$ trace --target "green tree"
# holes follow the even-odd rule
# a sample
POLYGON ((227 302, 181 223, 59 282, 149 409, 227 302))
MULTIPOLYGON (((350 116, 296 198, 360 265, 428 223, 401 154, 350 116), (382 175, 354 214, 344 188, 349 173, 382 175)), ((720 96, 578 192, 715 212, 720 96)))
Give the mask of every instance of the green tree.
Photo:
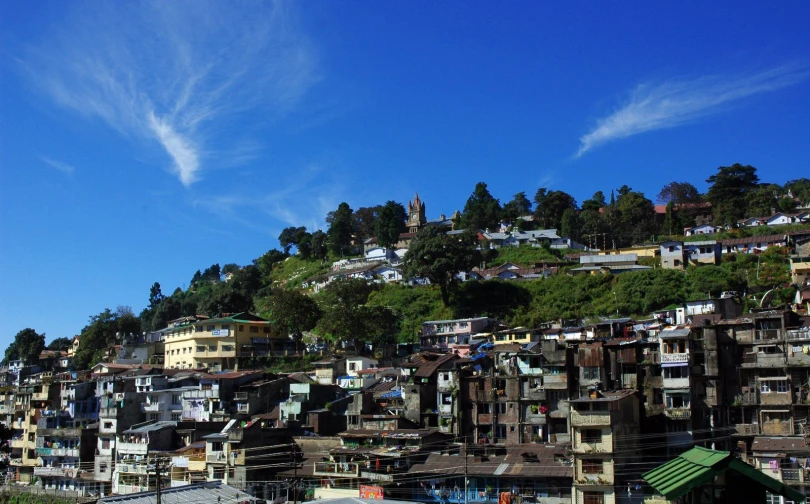
POLYGON ((223 275, 233 274, 237 273, 240 269, 240 266, 234 263, 228 263, 223 266, 221 271, 223 275))
POLYGON ((620 225, 618 234, 621 246, 642 243, 652 237, 656 231, 655 216, 655 209, 653 203, 640 192, 631 191, 620 194, 617 200, 617 208, 619 212, 619 219, 620 225))
POLYGON ((582 211, 598 211, 606 206, 606 202, 604 194, 602 191, 597 191, 591 198, 583 202, 582 207, 582 211))
POLYGON ((578 213, 574 210, 568 207, 563 213, 561 218, 560 233, 561 237, 569 237, 574 240, 579 240, 580 236, 580 230, 578 213))
POLYGON ((353 341, 357 350, 361 349, 363 343, 369 342, 375 345, 394 341, 399 330, 399 320, 387 306, 367 305, 370 293, 380 288, 361 279, 342 279, 331 282, 322 292, 319 301, 323 313, 317 327, 318 333, 336 343, 353 341))
POLYGON ((319 260, 325 260, 328 254, 327 241, 327 235, 322 230, 318 230, 313 233, 310 243, 311 253, 312 257, 319 260))
POLYGON ((503 206, 501 217, 502 220, 514 223, 518 218, 530 215, 532 203, 527 197, 525 192, 519 192, 512 197, 514 198, 503 206))
POLYGON ((162 293, 160 284, 158 282, 154 282, 150 289, 149 304, 149 308, 153 310, 161 303, 164 298, 162 293))
POLYGON ((405 222, 407 218, 407 213, 403 205, 394 201, 388 200, 380 211, 375 226, 375 231, 378 245, 387 248, 394 248, 399 239, 400 234, 405 231, 405 222))
POLYGON ((349 253, 351 249, 352 239, 354 230, 353 225, 352 210, 346 202, 341 202, 336 211, 330 213, 327 217, 327 222, 329 225, 327 232, 327 246, 329 251, 336 256, 340 256, 344 253, 349 253))
POLYGON ((477 183, 473 192, 466 202, 462 215, 462 227, 473 231, 498 228, 501 209, 499 201, 490 194, 485 182, 477 183))
POLYGON ((784 185, 784 189, 786 192, 788 197, 794 198, 804 206, 810 205, 810 179, 806 178, 802 178, 789 181, 784 185))
POLYGON ((562 191, 549 191, 545 188, 539 188, 534 197, 535 207, 535 218, 543 228, 549 228, 560 229, 562 221, 562 216, 566 209, 577 210, 576 200, 569 194, 562 191))
POLYGON ((74 359, 74 365, 79 369, 87 369, 103 359, 105 349, 109 346, 121 341, 124 335, 137 333, 141 326, 139 319, 132 314, 131 308, 119 306, 114 312, 107 308, 99 314, 90 317, 88 325, 83 328, 80 334, 80 344, 74 359))
POLYGON ((450 291, 457 281, 457 274, 469 271, 481 262, 481 255, 477 248, 477 237, 470 229, 461 234, 447 235, 445 231, 435 226, 430 226, 420 229, 405 255, 403 273, 406 278, 425 278, 430 280, 431 284, 438 285, 441 291, 442 299, 445 306, 450 306, 450 291))
POLYGON ((746 217, 767 217, 772 215, 778 204, 777 199, 777 195, 782 190, 780 186, 768 184, 763 184, 747 192, 745 199, 746 207, 746 217))
POLYGON ((353 224, 356 242, 361 243, 371 237, 375 236, 376 230, 376 224, 383 206, 378 205, 373 207, 361 207, 353 212, 353 224))
POLYGON ((734 225, 740 219, 746 216, 746 195, 757 187, 759 183, 759 179, 756 173, 756 167, 736 163, 731 166, 719 166, 717 173, 707 178, 706 182, 712 184, 707 194, 707 198, 712 204, 714 215, 715 225, 734 225))
POLYGON ((65 337, 54 338, 47 346, 47 349, 51 350, 60 351, 65 351, 69 349, 72 344, 72 339, 65 337))
POLYGON ((268 283, 272 273, 273 266, 278 263, 285 260, 288 256, 288 255, 277 249, 270 249, 269 251, 253 261, 253 264, 259 268, 263 279, 268 283))
POLYGON ((40 354, 45 347, 45 334, 40 334, 30 327, 17 332, 12 342, 6 350, 5 354, 4 363, 6 364, 14 360, 21 360, 26 365, 35 364, 38 360, 40 354))
POLYGON ((264 308, 262 315, 270 321, 272 325, 280 329, 292 338, 296 345, 296 349, 299 350, 303 337, 303 332, 314 329, 321 317, 321 311, 318 305, 312 298, 297 291, 278 289, 274 289, 270 295, 259 302, 264 308))

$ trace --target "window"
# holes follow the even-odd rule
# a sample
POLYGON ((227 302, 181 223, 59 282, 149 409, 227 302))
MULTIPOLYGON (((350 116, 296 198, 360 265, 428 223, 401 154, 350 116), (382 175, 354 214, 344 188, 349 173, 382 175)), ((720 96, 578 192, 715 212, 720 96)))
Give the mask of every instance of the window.
POLYGON ((354 362, 350 362, 349 365, 349 370, 352 371, 356 371, 357 369, 357 364, 354 362))
POLYGON ((497 406, 497 413, 501 414, 505 414, 506 412, 506 403, 498 403, 497 406))
POLYGON ((668 394, 666 400, 666 407, 671 408, 690 408, 690 398, 688 394, 668 394))
POLYGON ((597 380, 600 376, 599 371, 599 367, 582 367, 583 373, 583 380, 597 380))
POLYGON ((110 447, 110 439, 108 438, 103 438, 102 441, 102 449, 109 449, 110 447))
POLYGON ((217 348, 216 345, 209 345, 208 347, 208 351, 211 352, 216 352, 217 348))
POLYGON ((599 429, 584 429, 580 431, 581 433, 581 442, 589 444, 597 444, 602 442, 602 431, 599 429))
POLYGON ((181 421, 181 414, 179 413, 172 413, 171 416, 171 421, 173 421, 177 422, 181 421))
POLYGON ((689 371, 688 366, 675 366, 664 368, 664 379, 670 379, 689 378, 689 371))
POLYGON ((225 352, 230 352, 234 350, 234 346, 232 345, 223 345, 222 347, 222 351, 225 352))
POLYGON ((761 393, 769 393, 773 392, 780 393, 789 393, 789 386, 787 380, 764 380, 760 382, 760 389, 761 393))
POLYGON ((244 327, 243 325, 239 325, 238 328, 239 332, 243 332, 244 331, 244 327))
POLYGON ((203 326, 199 325, 201 326, 195 326, 195 332, 202 332, 203 330, 203 326))
POLYGON ((225 330, 229 330, 229 324, 222 324, 221 327, 221 329, 225 330))
POLYGON ((587 460, 582 460, 581 465, 583 474, 599 474, 603 472, 603 465, 601 461, 587 460))
POLYGON ((209 332, 211 332, 215 330, 215 326, 213 325, 207 325, 206 327, 206 331, 209 332))
POLYGON ((268 327, 264 327, 263 329, 263 333, 268 334, 270 333, 270 328, 268 327))
POLYGON ((206 350, 206 346, 204 345, 199 345, 196 347, 196 351, 199 352, 205 352, 206 350))
POLYGON ((113 427, 113 423, 111 422, 104 422, 104 428, 107 429, 112 429, 113 427))
POLYGON ((259 332, 259 328, 256 326, 250 326, 249 328, 249 332, 253 333, 257 333, 259 332))
POLYGON ((107 465, 106 463, 102 463, 101 465, 100 463, 100 469, 99 467, 100 473, 105 473, 107 470, 107 465))
POLYGON ((159 414, 155 413, 150 413, 149 416, 149 420, 151 421, 155 421, 159 420, 159 414))
POLYGON ((604 494, 600 492, 583 492, 583 504, 604 504, 604 494))
POLYGON ((478 413, 481 414, 488 414, 491 412, 490 407, 490 403, 482 403, 478 405, 478 413))
POLYGON ((225 468, 223 467, 224 468, 215 467, 214 470, 214 479, 223 480, 225 477, 225 468))
POLYGON ((173 394, 172 397, 172 405, 177 405, 181 404, 181 398, 180 394, 173 394))
POLYGON ((506 426, 504 425, 497 425, 495 428, 495 437, 498 438, 505 438, 507 434, 506 431, 506 426))

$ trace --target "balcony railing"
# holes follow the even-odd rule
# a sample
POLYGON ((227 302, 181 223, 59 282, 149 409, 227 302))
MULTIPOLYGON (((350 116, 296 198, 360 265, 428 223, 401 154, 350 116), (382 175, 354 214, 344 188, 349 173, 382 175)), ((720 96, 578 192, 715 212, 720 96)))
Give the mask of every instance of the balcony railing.
POLYGON ((191 399, 192 398, 219 398, 219 389, 200 389, 198 390, 188 390, 183 392, 183 397, 191 399))
POLYGON ((235 393, 234 394, 234 400, 237 401, 244 401, 248 400, 249 393, 245 392, 237 392, 235 393))
POLYGON ((79 457, 79 449, 75 448, 54 448, 36 447, 36 451, 37 455, 44 456, 51 456, 74 457, 79 457))
POLYGON ((314 462, 314 468, 313 475, 318 476, 334 476, 339 475, 343 477, 350 476, 359 477, 360 472, 358 463, 343 463, 321 462, 314 462))
POLYGON ((691 408, 665 408, 664 412, 667 417, 671 419, 680 420, 687 420, 691 418, 691 408))
POLYGON ((689 353, 664 353, 660 354, 661 364, 668 363, 687 363, 689 360, 689 353))
POLYGON ((82 429, 78 428, 39 428, 37 432, 37 437, 47 437, 70 438, 81 437, 82 429))
POLYGON ((786 331, 786 338, 788 341, 797 340, 810 340, 810 329, 792 329, 786 331))
POLYGON ((755 337, 755 341, 772 340, 777 340, 781 338, 781 329, 760 329, 756 331, 755 337))
POLYGON ((62 477, 75 478, 75 477, 79 469, 73 468, 51 467, 35 467, 33 473, 35 476, 42 477, 62 477))
POLYGON ((558 374, 548 375, 548 374, 543 376, 543 386, 546 388, 559 389, 563 389, 567 388, 567 374, 558 374))
POLYGON ((166 402, 158 402, 156 403, 143 403, 141 406, 141 411, 146 412, 158 412, 166 410, 166 402))
POLYGON ((228 461, 228 459, 224 452, 220 451, 214 452, 208 452, 206 455, 206 463, 219 463, 226 464, 228 461))
POLYGON ((758 435, 759 431, 758 424, 734 424, 734 435, 742 435, 749 436, 758 435))
POLYGON ((542 401, 546 399, 546 391, 541 388, 534 388, 527 386, 523 388, 523 393, 521 399, 537 401, 542 401))
POLYGON ((576 427, 585 426, 609 426, 611 423, 611 414, 608 412, 575 411, 574 411, 571 414, 571 418, 572 426, 576 427))
POLYGON ((785 468, 781 470, 781 477, 782 481, 787 482, 804 482, 803 474, 803 470, 796 468, 785 468))
POLYGON ((142 455, 146 455, 148 452, 148 444, 144 443, 137 443, 119 442, 117 445, 117 450, 119 454, 142 455))

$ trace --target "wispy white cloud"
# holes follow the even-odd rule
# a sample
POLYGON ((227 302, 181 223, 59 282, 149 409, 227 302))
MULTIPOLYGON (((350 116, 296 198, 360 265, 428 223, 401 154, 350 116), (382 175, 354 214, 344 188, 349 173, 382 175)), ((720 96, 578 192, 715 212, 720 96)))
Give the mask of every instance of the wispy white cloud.
POLYGON ((629 99, 611 114, 598 120, 594 128, 580 138, 580 146, 574 157, 579 157, 598 146, 617 140, 649 131, 683 125, 705 116, 722 111, 724 107, 738 100, 755 94, 777 90, 795 84, 809 76, 807 66, 788 65, 757 73, 720 76, 716 75, 693 79, 679 79, 639 85, 631 93, 629 99))
POLYGON ((317 57, 310 42, 297 27, 294 5, 281 2, 258 2, 234 4, 215 1, 181 1, 165 2, 153 0, 144 2, 70 3, 66 17, 35 45, 28 48, 19 60, 34 83, 57 104, 92 118, 97 118, 128 137, 149 139, 161 147, 171 160, 171 170, 186 187, 199 179, 212 152, 219 158, 232 147, 227 142, 234 142, 236 151, 243 155, 245 140, 233 134, 235 123, 248 130, 256 122, 290 113, 319 79, 317 57))
POLYGON ((58 161, 45 156, 41 156, 41 160, 46 164, 62 172, 67 174, 71 174, 75 172, 75 167, 69 164, 58 161))

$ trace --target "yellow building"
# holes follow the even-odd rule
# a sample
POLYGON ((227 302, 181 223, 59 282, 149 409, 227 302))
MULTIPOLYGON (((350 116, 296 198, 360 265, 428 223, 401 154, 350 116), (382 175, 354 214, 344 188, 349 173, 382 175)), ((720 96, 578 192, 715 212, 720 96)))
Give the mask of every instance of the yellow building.
POLYGON ((660 244, 651 244, 649 245, 642 245, 626 247, 621 248, 604 250, 599 252, 598 255, 613 255, 632 254, 636 254, 638 258, 654 258, 660 256, 660 244))
POLYGON ((213 372, 228 369, 238 370, 238 358, 243 357, 251 357, 285 350, 288 339, 272 332, 268 321, 260 317, 246 313, 238 313, 232 315, 184 322, 165 330, 165 357, 164 364, 166 368, 187 369, 207 368, 213 372))
POLYGON ((512 344, 510 343, 524 344, 541 340, 542 335, 542 331, 538 329, 528 329, 520 327, 517 328, 494 332, 492 335, 493 337, 493 342, 495 345, 502 344, 512 344))
POLYGON ((810 257, 805 257, 795 256, 790 258, 791 273, 792 277, 792 282, 800 287, 810 282, 810 257))

